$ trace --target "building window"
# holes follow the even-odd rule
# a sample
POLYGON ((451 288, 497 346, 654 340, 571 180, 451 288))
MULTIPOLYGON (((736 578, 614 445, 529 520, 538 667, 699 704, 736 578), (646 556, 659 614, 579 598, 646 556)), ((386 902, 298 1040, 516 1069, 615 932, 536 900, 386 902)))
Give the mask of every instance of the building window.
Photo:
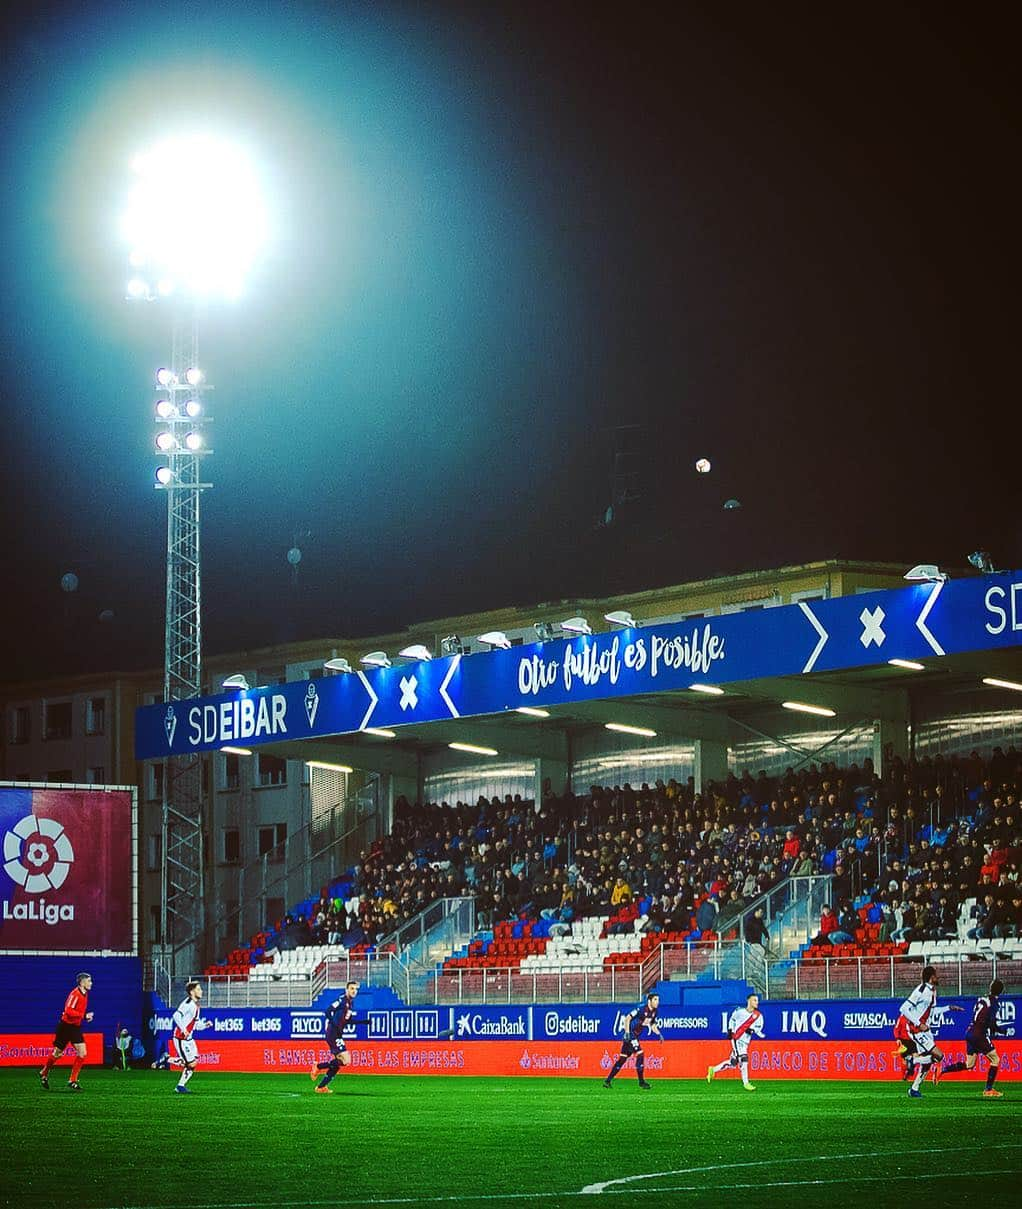
POLYGON ((31 729, 30 724, 31 715, 29 706, 18 706, 12 712, 11 740, 13 744, 23 744, 29 742, 31 729))
POLYGON ((67 784, 73 782, 73 774, 71 769, 60 769, 47 773, 46 779, 48 783, 59 784, 67 784))
POLYGON ((265 899, 264 918, 264 925, 270 928, 274 928, 281 922, 285 912, 285 908, 284 899, 280 897, 269 897, 265 899))
POLYGON ((241 862, 241 843, 240 828, 224 828, 222 832, 222 859, 224 863, 232 864, 241 862))
POLYGON ((46 740, 65 740, 70 738, 72 733, 72 706, 70 701, 45 704, 44 711, 44 732, 46 740))
POLYGON ((94 784, 98 785, 105 784, 106 780, 105 766, 92 766, 87 769, 86 780, 87 784, 94 784))
POLYGON ((237 790, 240 786, 240 757, 235 754, 226 753, 223 757, 223 780, 222 787, 227 790, 237 790))
POLYGON ((158 905, 151 905, 149 909, 149 942, 154 944, 160 942, 161 938, 161 907, 158 905))
POLYGON ((89 697, 86 702, 86 735, 103 735, 105 731, 105 722, 106 702, 104 697, 89 697))
POLYGON ((286 784, 286 760, 279 757, 260 752, 258 756, 258 785, 263 786, 281 786, 286 784))
POLYGON ((146 835, 146 866, 149 871, 156 871, 162 867, 162 832, 153 832, 146 835))
POLYGON ((162 801, 164 784, 165 766, 163 762, 153 762, 148 765, 147 783, 148 799, 154 801, 162 801))
POLYGON ((274 861, 283 860, 287 834, 287 825, 285 821, 276 824, 260 827, 258 833, 259 855, 274 861))

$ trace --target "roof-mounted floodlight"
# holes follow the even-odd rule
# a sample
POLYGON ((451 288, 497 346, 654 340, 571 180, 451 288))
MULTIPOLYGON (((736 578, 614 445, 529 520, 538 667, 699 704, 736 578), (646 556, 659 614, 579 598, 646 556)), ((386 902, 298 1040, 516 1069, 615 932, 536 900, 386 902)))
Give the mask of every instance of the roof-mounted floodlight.
POLYGON ((425 645, 420 643, 409 645, 398 652, 398 657, 416 661, 424 661, 432 659, 432 654, 425 645))
POLYGON ((625 628, 635 628, 637 624, 631 613, 626 610, 608 612, 604 616, 606 621, 614 625, 625 628))
POLYGON ((542 719, 546 719, 551 716, 549 711, 536 707, 522 706, 516 708, 516 712, 528 716, 542 719))
POLYGON ((567 619, 561 623, 562 630, 566 632, 584 635, 592 635, 592 630, 588 622, 584 617, 579 616, 567 619))
POLYGON ((511 643, 506 634, 499 631, 491 631, 477 637, 479 642, 492 648, 507 649, 511 648, 511 643))
POLYGON ((385 651, 379 650, 365 654, 360 658, 360 662, 364 665, 370 667, 387 668, 391 666, 391 662, 385 651))
POLYGON ((223 689, 236 689, 246 691, 250 689, 250 686, 245 675, 240 673, 227 676, 222 682, 223 689))
POLYGON ((905 573, 904 580, 912 582, 941 582, 947 580, 947 575, 941 571, 936 564, 918 564, 905 573))
POLYGON ((341 657, 333 657, 323 662, 323 667, 327 670, 340 673, 351 673, 352 669, 348 659, 341 657))
POLYGON ((808 703, 793 701, 786 701, 781 703, 783 708, 793 711, 828 717, 833 717, 837 715, 834 710, 829 708, 808 703))

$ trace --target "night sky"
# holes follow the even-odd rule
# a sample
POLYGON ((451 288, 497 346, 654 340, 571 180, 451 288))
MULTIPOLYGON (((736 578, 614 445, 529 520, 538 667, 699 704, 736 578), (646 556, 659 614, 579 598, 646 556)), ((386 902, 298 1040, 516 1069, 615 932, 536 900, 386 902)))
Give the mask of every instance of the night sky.
POLYGON ((152 371, 169 358, 170 314, 124 301, 125 255, 115 227, 133 153, 167 132, 199 123, 257 147, 273 216, 273 238, 243 301, 210 309, 200 329, 217 421, 202 528, 206 653, 324 635, 366 634, 486 606, 596 595, 833 556, 963 566, 971 549, 988 548, 999 566, 1019 565, 1019 111, 1012 37, 995 8, 937 12, 937 6, 730 6, 725 14, 650 5, 135 3, 42 6, 3 18, 2 391, 6 455, 2 489, 3 677, 162 665, 166 497, 153 489, 152 371), (626 425, 637 496, 605 526, 615 426, 626 425), (304 556, 294 582, 284 555, 297 536, 304 556), (77 593, 61 593, 63 572, 79 575, 77 593))

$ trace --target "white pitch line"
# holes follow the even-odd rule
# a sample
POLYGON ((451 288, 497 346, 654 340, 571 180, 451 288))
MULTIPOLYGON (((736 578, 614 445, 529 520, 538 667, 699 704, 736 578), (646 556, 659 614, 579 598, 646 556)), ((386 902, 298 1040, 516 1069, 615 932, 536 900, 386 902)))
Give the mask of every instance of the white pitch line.
MULTIPOLYGON (((768 1166, 776 1166, 782 1163, 800 1164, 836 1160, 846 1160, 866 1158, 878 1159, 908 1155, 924 1155, 958 1153, 974 1147, 957 1147, 953 1148, 932 1148, 886 1152, 872 1152, 809 1156, 799 1156, 703 1166, 634 1175, 591 1184, 581 1190, 582 1194, 601 1194, 610 1188, 643 1180, 654 1180, 673 1176, 768 1166)), ((1022 1143, 1007 1143, 988 1149, 1022 1149, 1022 1143)))
MULTIPOLYGON (((449 1204, 547 1200, 573 1198, 591 1195, 595 1184, 581 1190, 489 1193, 463 1193, 433 1196, 409 1196, 388 1198, 328 1199, 318 1200, 215 1202, 202 1203, 194 1201, 155 1205, 106 1206, 101 1209, 319 1209, 323 1207, 374 1206, 417 1204, 449 1204)), ((1017 1174, 1018 1168, 963 1172, 957 1171, 875 1176, 847 1176, 833 1179, 780 1181, 772 1183, 717 1185, 708 1188, 706 1183, 650 1189, 647 1194, 651 1196, 666 1192, 706 1192, 737 1190, 749 1188, 815 1186, 896 1180, 925 1180, 942 1179, 957 1175, 979 1176, 1017 1174)), ((859 1157, 879 1158, 973 1152, 975 1147, 958 1147, 873 1153, 862 1155, 788 1156, 764 1162, 774 1164, 816 1162, 859 1157)), ((627 1178, 631 1180, 728 1170, 741 1167, 761 1166, 765 1163, 743 1163, 692 1168, 627 1178)), ((632 1194, 632 1188, 609 1188, 600 1194, 611 1196, 632 1194)), ((1022 1148, 1022 1142, 994 1145, 986 1150, 1006 1150, 1022 1148)))

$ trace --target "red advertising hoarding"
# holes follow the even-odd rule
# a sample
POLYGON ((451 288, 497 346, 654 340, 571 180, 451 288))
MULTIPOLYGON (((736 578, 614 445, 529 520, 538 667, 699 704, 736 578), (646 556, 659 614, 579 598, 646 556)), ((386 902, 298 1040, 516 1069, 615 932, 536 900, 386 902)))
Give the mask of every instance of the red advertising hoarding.
POLYGON ((0 831, 3 847, 3 864, 0 873, 0 953, 68 954, 87 953, 133 954, 137 951, 135 790, 128 788, 52 787, 0 784, 0 831))
MULTIPOLYGON (((52 1032, 35 1034, 0 1034, 0 1067, 19 1066, 39 1066, 52 1052, 54 1036, 52 1032)), ((100 1065, 103 1060, 103 1033, 83 1033, 87 1047, 86 1065, 100 1065)), ((70 1066, 75 1051, 69 1046, 58 1064, 70 1066)))
MULTIPOLYGON (((605 1077, 620 1051, 619 1043, 589 1041, 567 1042, 492 1041, 484 1042, 353 1042, 349 1047, 352 1063, 341 1075, 358 1074, 578 1077, 595 1079, 605 1077)), ((795 1079, 814 1078, 860 1080, 899 1079, 902 1069, 892 1042, 767 1041, 751 1045, 750 1068, 753 1079, 795 1079)), ((259 1072, 306 1075, 315 1063, 330 1059, 327 1050, 316 1041, 199 1040, 199 1071, 259 1072)), ((644 1046, 647 1075, 663 1078, 705 1078, 707 1066, 729 1056, 728 1041, 652 1041, 644 1046)), ((1002 1073, 1012 1079, 1022 1071, 1022 1041, 998 1042, 1002 1073)), ((964 1057, 964 1044, 952 1041, 946 1049, 955 1057, 964 1057)), ((618 1078, 635 1077, 631 1061, 618 1078)), ((721 1082, 738 1078, 737 1071, 718 1075, 721 1082)), ((974 1079, 986 1068, 985 1059, 980 1059, 974 1079)))

